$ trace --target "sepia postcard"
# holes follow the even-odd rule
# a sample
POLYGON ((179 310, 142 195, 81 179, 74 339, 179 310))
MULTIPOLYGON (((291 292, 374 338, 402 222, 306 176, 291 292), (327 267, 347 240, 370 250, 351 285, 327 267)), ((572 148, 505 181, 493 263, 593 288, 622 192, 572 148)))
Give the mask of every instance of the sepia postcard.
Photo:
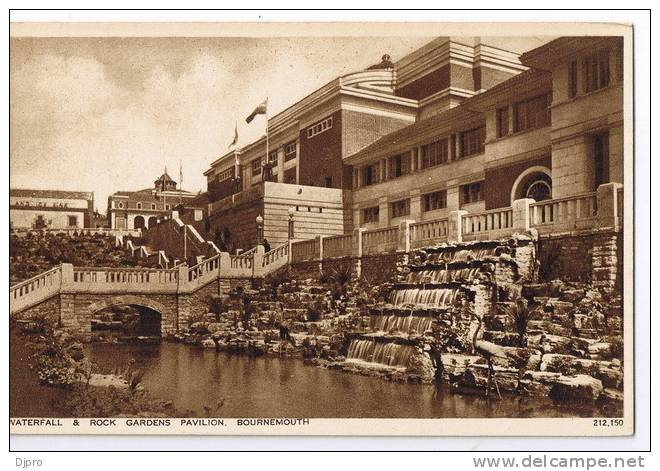
POLYGON ((633 189, 633 31, 630 25, 598 23, 292 23, 79 23, 17 22, 10 24, 10 240, 9 255, 10 433, 17 434, 598 436, 629 435, 634 432, 633 189))

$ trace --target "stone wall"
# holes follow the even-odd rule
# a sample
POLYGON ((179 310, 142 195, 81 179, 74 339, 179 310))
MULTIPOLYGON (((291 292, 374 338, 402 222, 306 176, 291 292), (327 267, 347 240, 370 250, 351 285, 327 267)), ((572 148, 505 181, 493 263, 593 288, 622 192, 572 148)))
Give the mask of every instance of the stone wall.
POLYGON ((398 271, 397 268, 397 262, 405 255, 402 253, 385 253, 381 254, 363 256, 361 260, 361 277, 373 283, 381 283, 395 280, 398 271))
POLYGON ((321 273, 319 261, 303 261, 301 262, 297 262, 291 265, 290 275, 292 279, 302 280, 305 279, 318 279, 321 273))
POLYGON ((621 281, 623 275, 622 246, 623 239, 620 233, 609 231, 604 232, 590 231, 589 232, 542 236, 539 240, 539 260, 542 261, 548 257, 554 252, 557 258, 550 271, 550 280, 555 278, 573 281, 582 281, 591 280, 598 284, 612 288, 621 281))

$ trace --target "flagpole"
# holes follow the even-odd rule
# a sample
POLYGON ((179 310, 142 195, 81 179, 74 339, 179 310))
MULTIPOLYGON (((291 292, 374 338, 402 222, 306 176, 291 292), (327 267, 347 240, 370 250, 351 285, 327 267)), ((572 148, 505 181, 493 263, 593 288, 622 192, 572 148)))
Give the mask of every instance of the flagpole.
POLYGON ((268 96, 266 99, 266 114, 265 112, 266 118, 266 164, 269 165, 269 125, 268 120, 269 122, 268 107, 268 96))

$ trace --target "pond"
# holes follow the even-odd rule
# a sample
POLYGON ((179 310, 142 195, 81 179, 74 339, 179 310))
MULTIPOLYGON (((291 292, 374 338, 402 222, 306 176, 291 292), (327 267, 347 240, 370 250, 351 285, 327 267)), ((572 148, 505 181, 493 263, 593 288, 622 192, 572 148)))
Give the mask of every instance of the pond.
POLYGON ((143 385, 150 394, 159 398, 172 401, 179 410, 191 410, 202 416, 205 406, 214 410, 221 401, 222 407, 210 415, 228 417, 405 418, 476 417, 551 417, 596 416, 601 415, 596 408, 589 406, 578 408, 573 404, 569 408, 554 404, 550 399, 526 398, 507 396, 500 400, 489 401, 482 397, 452 394, 445 390, 438 391, 434 385, 392 383, 379 378, 362 376, 308 365, 297 359, 232 355, 180 344, 164 342, 156 345, 122 344, 90 344, 86 346, 86 355, 104 371, 125 367, 132 357, 137 367, 145 370, 143 385))

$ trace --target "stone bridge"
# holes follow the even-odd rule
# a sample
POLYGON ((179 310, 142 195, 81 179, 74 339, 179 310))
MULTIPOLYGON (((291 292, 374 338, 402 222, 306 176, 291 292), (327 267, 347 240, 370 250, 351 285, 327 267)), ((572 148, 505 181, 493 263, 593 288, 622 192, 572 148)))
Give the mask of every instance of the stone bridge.
POLYGON ((10 312, 13 317, 28 319, 35 316, 46 316, 69 332, 87 338, 91 337, 91 321, 94 314, 109 307, 128 305, 152 310, 160 314, 161 334, 176 332, 188 323, 189 318, 208 312, 208 299, 213 295, 226 294, 232 283, 243 282, 262 277, 288 263, 289 244, 285 244, 265 254, 262 245, 236 257, 223 252, 192 267, 184 265, 169 269, 75 267, 70 264, 63 264, 23 282, 10 287, 10 312))

